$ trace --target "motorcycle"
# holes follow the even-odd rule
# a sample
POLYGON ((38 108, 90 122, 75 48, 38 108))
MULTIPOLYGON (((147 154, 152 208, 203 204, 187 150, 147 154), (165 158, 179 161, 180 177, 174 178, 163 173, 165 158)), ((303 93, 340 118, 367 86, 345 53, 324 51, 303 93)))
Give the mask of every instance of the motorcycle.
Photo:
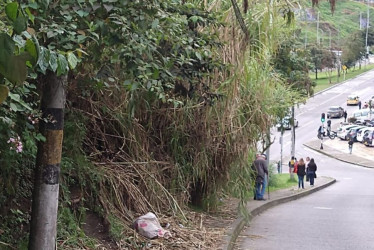
POLYGON ((335 139, 336 135, 337 137, 337 132, 333 131, 327 130, 327 133, 323 132, 322 134, 319 130, 317 136, 319 139, 323 139, 323 137, 329 137, 331 139, 335 139))

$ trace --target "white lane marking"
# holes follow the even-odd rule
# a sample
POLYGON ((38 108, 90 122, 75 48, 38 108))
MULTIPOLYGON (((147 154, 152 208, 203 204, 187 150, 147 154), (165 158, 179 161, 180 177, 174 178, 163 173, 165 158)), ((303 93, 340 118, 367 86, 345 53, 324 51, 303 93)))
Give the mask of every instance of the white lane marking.
POLYGON ((302 124, 304 128, 305 125, 305 127, 312 123, 315 123, 315 121, 310 121, 304 124, 302 124))
POLYGON ((328 210, 332 210, 332 208, 326 207, 314 207, 314 209, 328 210))

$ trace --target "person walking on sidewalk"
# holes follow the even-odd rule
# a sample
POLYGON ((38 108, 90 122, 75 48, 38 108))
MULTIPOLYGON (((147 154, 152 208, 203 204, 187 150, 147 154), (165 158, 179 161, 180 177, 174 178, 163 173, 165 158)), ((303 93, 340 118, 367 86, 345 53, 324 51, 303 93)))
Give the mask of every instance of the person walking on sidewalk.
POLYGON ((307 177, 309 178, 310 186, 313 187, 314 185, 314 180, 316 176, 317 166, 315 163, 314 158, 311 158, 311 159, 307 166, 307 177))
POLYGON ((361 101, 359 99, 358 106, 361 111, 361 101))
POLYGON ((354 140, 355 139, 351 138, 350 139, 348 142, 349 149, 349 153, 352 154, 353 144, 354 144, 354 140))
POLYGON ((260 154, 256 154, 256 159, 252 165, 256 174, 255 187, 255 194, 254 199, 257 200, 265 200, 262 194, 262 189, 264 189, 265 191, 266 185, 265 178, 268 174, 268 170, 267 161, 265 160, 265 156, 260 154))
POLYGON ((292 155, 291 159, 288 164, 289 166, 290 179, 294 179, 293 172, 294 174, 294 166, 296 162, 296 158, 293 156, 292 155))
MULTIPOLYGON (((265 173, 263 183, 261 188, 261 192, 260 196, 263 197, 264 197, 267 185, 268 185, 268 175, 269 174, 265 173)), ((267 155, 265 154, 261 154, 261 155, 267 163, 267 155)))
POLYGON ((298 187, 300 190, 301 186, 303 190, 304 188, 304 176, 306 175, 305 170, 305 164, 303 158, 299 158, 301 159, 298 161, 297 171, 298 179, 298 187))
POLYGON ((344 122, 346 122, 347 116, 347 111, 345 109, 344 113, 343 117, 344 115, 344 122))
MULTIPOLYGON (((306 157, 305 163, 306 169, 306 173, 308 172, 308 165, 310 161, 310 157, 308 157, 310 156, 306 157)), ((306 174, 306 182, 307 181, 309 181, 309 176, 306 174)))

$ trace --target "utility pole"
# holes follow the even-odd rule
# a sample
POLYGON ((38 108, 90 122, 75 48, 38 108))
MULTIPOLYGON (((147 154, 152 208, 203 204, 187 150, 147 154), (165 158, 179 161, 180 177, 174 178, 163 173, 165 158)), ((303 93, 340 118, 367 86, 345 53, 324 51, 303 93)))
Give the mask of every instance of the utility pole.
POLYGON ((362 13, 360 10, 359 23, 359 28, 361 31, 362 27, 362 13))
POLYGON ((366 59, 368 59, 369 52, 368 43, 368 32, 370 20, 369 4, 369 1, 367 0, 367 13, 366 28, 366 59))
POLYGON ((294 104, 292 104, 291 115, 291 125, 292 123, 291 130, 291 156, 295 156, 295 128, 294 119, 295 121, 294 116, 295 118, 294 111, 294 104))

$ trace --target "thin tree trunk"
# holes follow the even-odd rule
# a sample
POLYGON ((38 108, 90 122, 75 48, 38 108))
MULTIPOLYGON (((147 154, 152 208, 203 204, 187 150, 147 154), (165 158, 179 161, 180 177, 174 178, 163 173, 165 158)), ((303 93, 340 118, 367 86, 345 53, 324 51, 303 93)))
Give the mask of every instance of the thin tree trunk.
POLYGON ((317 81, 318 77, 318 70, 319 69, 315 68, 315 78, 317 81))
POLYGON ((57 222, 60 165, 61 159, 63 134, 64 112, 65 101, 66 99, 64 88, 68 78, 64 76, 57 77, 55 73, 49 72, 42 80, 43 88, 41 107, 43 119, 40 124, 40 131, 45 137, 47 141, 38 143, 38 150, 35 171, 35 179, 33 193, 33 198, 31 224, 29 246, 29 250, 53 250, 56 246, 57 222))

